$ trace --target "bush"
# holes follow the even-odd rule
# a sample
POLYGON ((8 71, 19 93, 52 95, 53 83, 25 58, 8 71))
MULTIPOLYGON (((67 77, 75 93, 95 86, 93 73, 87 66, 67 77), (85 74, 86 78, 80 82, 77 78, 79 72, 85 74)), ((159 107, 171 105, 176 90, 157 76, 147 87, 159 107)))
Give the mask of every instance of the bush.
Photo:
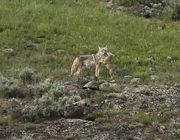
POLYGON ((15 98, 10 99, 9 100, 8 99, 9 103, 7 110, 10 115, 14 118, 19 118, 21 116, 21 112, 23 108, 22 102, 19 100, 15 98))
POLYGON ((49 96, 53 97, 56 101, 59 97, 65 96, 63 95, 68 96, 70 96, 70 93, 68 89, 63 85, 56 82, 57 83, 53 83, 49 91, 48 92, 49 96))
POLYGON ((174 135, 177 139, 180 138, 180 123, 174 120, 171 120, 170 124, 170 128, 169 129, 173 136, 174 135))
POLYGON ((65 106, 72 105, 72 104, 77 102, 81 100, 80 96, 73 96, 75 95, 69 97, 67 96, 66 96, 59 98, 58 102, 61 106, 65 106))
POLYGON ((33 69, 29 68, 24 68, 19 74, 20 79, 22 80, 24 84, 28 83, 29 84, 35 83, 37 80, 37 76, 34 71, 33 69))
POLYGON ((22 89, 18 82, 19 81, 12 80, 5 77, 0 74, 0 92, 2 95, 2 96, 10 98, 14 97, 18 97, 20 98, 24 97, 24 94, 22 89))
POLYGON ((54 98, 54 99, 58 99, 60 97, 64 95, 68 95, 69 94, 70 96, 70 93, 68 89, 62 84, 58 82, 51 82, 51 79, 49 78, 43 81, 44 82, 39 83, 39 87, 40 91, 42 94, 46 93, 50 94, 48 95, 54 98))
POLYGON ((71 109, 75 108, 78 109, 74 111, 73 115, 80 110, 82 112, 83 109, 84 111, 84 102, 79 102, 82 101, 80 96, 74 95, 73 96, 67 88, 67 87, 61 84, 56 82, 54 83, 49 80, 45 80, 44 82, 39 85, 43 94, 40 98, 36 98, 32 104, 31 105, 27 105, 24 107, 23 107, 21 102, 17 99, 14 99, 10 100, 10 104, 8 110, 10 114, 16 114, 16 112, 19 116, 21 115, 24 120, 27 121, 34 121, 39 118, 50 118, 60 116, 60 117, 64 115, 64 112, 67 112, 67 107, 70 107, 71 109))
POLYGON ((6 85, 5 85, 3 90, 4 94, 4 96, 10 98, 14 97, 14 98, 18 97, 21 98, 25 97, 25 96, 21 87, 18 85, 14 83, 15 84, 8 85, 10 86, 6 85))
POLYGON ((77 103, 82 99, 78 96, 68 96, 60 97, 58 101, 54 100, 54 98, 49 96, 47 95, 49 94, 46 94, 41 97, 42 98, 36 99, 33 103, 33 105, 29 106, 25 106, 21 113, 22 113, 23 118, 28 121, 33 121, 40 117, 46 118, 50 118, 59 116, 63 116, 65 110, 67 113, 66 107, 69 106, 74 106, 74 103, 77 103))
POLYGON ((32 123, 29 122, 24 124, 24 128, 27 130, 31 130, 36 128, 36 125, 32 123))
POLYGON ((30 106, 26 105, 22 110, 21 112, 22 114, 23 119, 26 121, 31 121, 31 122, 36 120, 37 118, 38 120, 38 113, 37 106, 30 106))
POLYGON ((175 10, 173 12, 172 16, 172 20, 176 21, 180 20, 180 6, 176 6, 175 10))
POLYGON ((34 104, 36 107, 36 108, 38 115, 39 115, 46 118, 60 116, 62 115, 62 110, 60 105, 59 107, 56 101, 55 101, 50 97, 46 95, 43 95, 42 97, 36 100, 35 100, 34 104))
POLYGON ((156 119, 152 117, 154 116, 148 115, 147 114, 143 112, 138 112, 140 113, 136 114, 136 118, 138 122, 143 123, 145 125, 151 125, 155 120, 156 119))
POLYGON ((4 118, 1 114, 0 116, 0 126, 3 125, 7 124, 8 123, 6 118, 4 118))
POLYGON ((43 93, 47 93, 51 88, 53 84, 54 83, 52 83, 50 78, 48 78, 43 81, 44 82, 39 83, 40 92, 43 93))
POLYGON ((152 2, 154 4, 162 3, 162 5, 165 5, 166 1, 166 0, 115 0, 115 2, 117 2, 119 4, 126 6, 132 6, 138 4, 142 4, 146 5, 151 6, 152 2))

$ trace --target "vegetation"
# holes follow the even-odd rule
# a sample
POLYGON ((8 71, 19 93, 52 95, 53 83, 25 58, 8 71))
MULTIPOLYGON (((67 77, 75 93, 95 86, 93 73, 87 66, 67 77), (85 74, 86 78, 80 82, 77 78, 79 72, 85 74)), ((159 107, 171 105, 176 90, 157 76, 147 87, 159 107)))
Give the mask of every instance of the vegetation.
POLYGON ((137 114, 137 120, 143 124, 146 125, 152 125, 152 124, 155 120, 153 117, 153 116, 148 115, 143 112, 141 112, 137 114))
POLYGON ((0 116, 0 126, 6 124, 7 124, 7 120, 1 115, 0 116))
MULTIPOLYGON (((129 13, 112 11, 106 9, 105 0, 33 0, 29 1, 21 0, 0 0, 0 95, 2 101, 0 105, 0 127, 12 127, 21 124, 25 130, 30 131, 39 126, 29 122, 39 121, 55 118, 77 118, 93 120, 92 125, 100 125, 104 129, 109 129, 114 126, 119 125, 115 130, 121 130, 121 125, 123 134, 125 129, 132 130, 138 127, 143 127, 148 129, 156 123, 165 127, 162 127, 164 133, 167 129, 174 136, 179 138, 179 122, 176 123, 178 112, 173 111, 173 107, 176 108, 176 96, 177 88, 168 90, 169 86, 161 89, 156 88, 151 94, 143 94, 134 92, 138 84, 153 84, 151 83, 171 85, 179 83, 180 75, 180 54, 180 41, 179 6, 173 11, 165 9, 168 14, 167 18, 155 19, 146 19, 142 17, 136 17, 129 13), (73 59, 80 54, 92 54, 97 52, 99 46, 107 46, 110 52, 114 54, 113 61, 115 69, 115 82, 107 82, 110 78, 104 66, 99 79, 106 81, 101 91, 92 91, 89 89, 82 89, 81 86, 91 79, 91 71, 82 73, 77 79, 69 77, 69 72, 73 59), (164 104, 166 109, 156 112, 155 109, 158 104, 164 104), (134 87, 133 79, 139 81, 134 87), (178 22, 170 21, 169 14, 172 19, 178 22), (117 120, 121 122, 122 124, 115 124, 117 120), (151 105, 156 105, 150 110, 151 105), (164 98, 170 98, 165 101, 164 98), (22 125, 24 121, 28 122, 22 125), (141 109, 142 103, 144 108, 141 109), (148 101, 152 98, 152 102, 148 101), (142 109, 148 108, 146 111, 142 109), (137 96, 130 96, 133 94, 137 96)), ((138 4, 143 4, 150 5, 150 2, 159 3, 163 0, 116 0, 116 2, 124 6, 132 6, 138 4)), ((74 134, 67 134, 63 139, 75 139, 74 134)), ((33 136, 25 134, 22 139, 31 139, 33 136)), ((59 132, 65 132, 65 130, 61 131, 60 123, 58 123, 59 132)), ((68 122, 69 125, 74 122, 68 122)), ((172 6, 170 2, 168 6, 172 6)), ((19 139, 15 137, 11 139, 19 139)), ((4 128, 4 131, 9 130, 4 128)))
POLYGON ((16 98, 10 98, 8 102, 9 102, 9 104, 7 108, 9 114, 14 118, 21 118, 27 121, 34 121, 39 118, 49 118, 62 117, 65 110, 66 111, 66 106, 73 106, 76 104, 78 104, 80 106, 84 106, 84 103, 80 96, 71 94, 69 90, 62 84, 55 82, 50 83, 48 80, 44 80, 46 81, 39 83, 39 85, 37 85, 41 90, 42 94, 41 97, 33 99, 35 100, 30 100, 33 102, 29 104, 25 103, 27 104, 24 106, 22 101, 16 98))
POLYGON ((35 129, 36 127, 36 125, 32 123, 28 122, 29 123, 25 123, 23 126, 26 130, 35 129))
MULTIPOLYGON (((0 63, 1 74, 9 76, 18 77, 17 73, 27 67, 33 68, 39 72, 45 77, 51 76, 61 78, 63 81, 69 79, 69 71, 73 58, 79 54, 87 54, 96 53, 98 45, 102 46, 107 45, 109 49, 115 56, 113 59, 116 69, 116 73, 117 79, 123 78, 122 71, 125 66, 128 70, 128 74, 133 76, 142 78, 147 83, 151 74, 159 75, 162 82, 167 83, 174 83, 179 81, 179 65, 178 60, 180 59, 179 52, 179 31, 180 26, 178 24, 154 20, 150 21, 142 18, 132 17, 134 16, 124 13, 109 12, 105 8, 104 3, 98 4, 92 0, 83 1, 83 0, 74 1, 70 0, 63 0, 59 1, 55 0, 51 1, 47 0, 31 1, 14 0, 14 1, 1 0, 0 13, 0 17, 1 21, 0 26, 0 36, 1 40, 0 44, 1 48, 0 63), (12 48, 14 53, 5 53, 3 50, 8 48, 12 48), (33 43, 38 45, 32 45, 33 43)), ((102 74, 105 79, 107 74, 102 74)))
POLYGON ((172 120, 169 127, 170 132, 175 135, 177 139, 180 138, 180 123, 175 121, 176 120, 172 120))

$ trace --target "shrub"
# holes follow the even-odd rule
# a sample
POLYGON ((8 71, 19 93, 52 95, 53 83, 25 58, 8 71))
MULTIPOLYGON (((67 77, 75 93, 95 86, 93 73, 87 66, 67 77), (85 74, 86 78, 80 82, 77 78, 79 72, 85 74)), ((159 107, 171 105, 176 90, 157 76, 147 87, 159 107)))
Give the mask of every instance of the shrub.
POLYGON ((56 102, 50 97, 46 95, 43 95, 42 97, 36 100, 35 100, 34 104, 37 108, 37 111, 40 116, 47 118, 52 117, 61 116, 62 114, 61 106, 58 106, 57 102, 56 102))
POLYGON ((32 123, 29 122, 24 124, 24 127, 26 130, 30 130, 36 128, 36 125, 32 123))
POLYGON ((166 1, 167 0, 115 0, 116 2, 122 5, 127 6, 132 6, 138 4, 151 5, 152 3, 155 4, 162 3, 160 4, 165 5, 166 1))
POLYGON ((37 81, 37 76, 34 71, 33 69, 29 68, 24 68, 19 74, 20 79, 22 80, 25 85, 26 83, 31 84, 37 81))
POLYGON ((48 78, 43 81, 44 82, 39 83, 40 92, 45 93, 47 93, 51 88, 53 83, 52 83, 50 78, 48 78))
POLYGON ((38 113, 37 106, 30 106, 26 105, 22 110, 21 112, 22 114, 23 119, 27 121, 31 121, 31 122, 36 120, 37 118, 38 120, 38 113))
POLYGON ((12 118, 17 118, 21 116, 21 112, 23 108, 22 102, 19 100, 15 98, 10 99, 8 100, 9 102, 8 109, 7 109, 9 114, 10 114, 12 118))
POLYGON ((9 83, 9 80, 0 73, 0 86, 1 88, 4 84, 9 83))
POLYGON ((102 123, 106 122, 107 119, 103 117, 99 117, 101 118, 97 118, 96 117, 95 122, 102 123))
POLYGON ((69 97, 67 96, 66 96, 59 98, 58 102, 61 106, 65 106, 72 105, 72 104, 77 102, 81 100, 80 96, 76 96, 74 95, 69 97))
POLYGON ((178 4, 173 12, 172 16, 172 20, 176 21, 180 20, 180 6, 178 4))
POLYGON ((84 102, 80 103, 80 101, 83 101, 80 96, 74 95, 71 94, 69 90, 65 86, 61 84, 56 82, 54 83, 49 80, 45 80, 42 84, 41 82, 39 86, 40 87, 43 94, 40 98, 36 98, 32 104, 31 105, 27 105, 24 107, 23 107, 21 102, 17 99, 14 99, 10 100, 10 104, 8 109, 10 114, 14 114, 16 113, 22 116, 25 121, 34 121, 39 118, 41 117, 46 118, 56 117, 59 116, 63 116, 65 110, 67 113, 67 108, 65 107, 69 107, 73 108, 73 106, 84 107, 84 102))
POLYGON ((74 103, 77 103, 82 99, 78 96, 66 96, 60 97, 57 101, 53 99, 55 98, 53 97, 52 97, 47 94, 46 94, 41 97, 42 98, 35 99, 32 105, 30 106, 25 106, 22 110, 21 112, 23 117, 26 121, 34 121, 38 118, 41 117, 46 118, 50 118, 59 116, 63 116, 64 112, 64 111, 68 111, 66 109, 67 106, 74 106, 74 103))
POLYGON ((15 97, 13 98, 17 97, 21 98, 25 97, 25 96, 21 87, 15 83, 10 85, 5 85, 3 90, 4 92, 4 96, 10 98, 15 97))
POLYGON ((9 79, 5 77, 0 74, 0 93, 2 93, 2 96, 10 98, 15 97, 20 97, 20 98, 24 97, 24 95, 23 91, 21 87, 18 83, 19 82, 11 79, 9 79))
POLYGON ((65 96, 63 95, 70 96, 70 92, 69 91, 64 85, 57 83, 53 83, 49 91, 48 92, 49 96, 53 97, 56 101, 59 97, 65 96))
POLYGON ((56 82, 52 83, 50 78, 47 79, 43 81, 44 82, 39 83, 39 87, 40 91, 42 94, 47 93, 49 93, 47 94, 56 100, 60 97, 62 97, 64 95, 69 95, 69 96, 71 95, 69 90, 62 84, 58 82, 56 82))
POLYGON ((151 125, 154 121, 153 116, 145 114, 144 112, 139 112, 136 116, 137 121, 144 124, 145 125, 151 125))
POLYGON ((65 135, 63 139, 66 140, 75 140, 76 139, 75 136, 71 135, 73 134, 67 134, 69 135, 65 135))
POLYGON ((180 123, 174 120, 171 120, 169 129, 173 136, 174 135, 177 139, 180 138, 180 123))
POLYGON ((96 119, 97 118, 104 118, 105 114, 103 112, 95 111, 92 113, 92 117, 96 119))
POLYGON ((7 124, 7 120, 1 115, 0 116, 0 126, 6 124, 7 124))

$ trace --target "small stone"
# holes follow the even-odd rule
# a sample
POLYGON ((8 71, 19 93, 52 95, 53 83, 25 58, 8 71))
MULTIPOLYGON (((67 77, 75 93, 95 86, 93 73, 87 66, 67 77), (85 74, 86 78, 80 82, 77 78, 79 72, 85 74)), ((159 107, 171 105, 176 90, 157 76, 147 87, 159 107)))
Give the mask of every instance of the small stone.
POLYGON ((8 49, 4 49, 3 52, 7 53, 11 53, 14 52, 14 49, 10 48, 6 48, 8 49))
POLYGON ((159 130, 162 134, 165 130, 166 129, 165 126, 161 126, 160 125, 159 130))
POLYGON ((139 84, 141 80, 140 78, 134 78, 129 82, 132 84, 139 84))
POLYGON ((31 42, 33 41, 28 41, 27 44, 27 48, 36 49, 40 46, 39 45, 38 43, 31 42))
POLYGON ((6 48, 8 49, 4 49, 1 51, 5 54, 14 55, 15 53, 14 49, 10 48, 6 48))
POLYGON ((142 140, 142 138, 135 136, 132 138, 135 140, 142 140))
POLYGON ((60 54, 66 52, 64 50, 60 49, 58 49, 57 52, 58 53, 60 54))
POLYGON ((157 75, 151 75, 150 78, 152 81, 159 81, 160 77, 157 75))
POLYGON ((169 61, 173 60, 172 59, 172 57, 171 56, 167 56, 166 60, 167 59, 169 61))

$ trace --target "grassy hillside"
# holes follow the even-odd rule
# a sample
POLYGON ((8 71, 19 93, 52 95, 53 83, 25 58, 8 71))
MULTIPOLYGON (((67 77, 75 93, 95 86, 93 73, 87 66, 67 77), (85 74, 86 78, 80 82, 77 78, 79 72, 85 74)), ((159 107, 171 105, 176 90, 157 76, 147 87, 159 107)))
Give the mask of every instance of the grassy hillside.
MULTIPOLYGON (((117 13, 108 11, 105 7, 105 4, 96 0, 32 0, 28 1, 22 0, 0 0, 0 54, 0 71, 1 73, 10 77, 17 77, 19 72, 24 68, 27 67, 33 68, 46 77, 53 76, 65 79, 68 77, 69 71, 72 61, 77 54, 87 54, 96 53, 99 44, 101 46, 107 45, 109 49, 115 56, 113 60, 116 67, 117 79, 122 79, 125 73, 134 77, 140 77, 146 82, 150 80, 150 75, 159 75, 162 82, 165 83, 175 83, 179 82, 180 76, 180 27, 179 23, 171 23, 167 21, 148 20, 143 18, 139 18, 125 13, 117 12, 117 13), (10 48, 14 49, 14 53, 2 53, 5 48, 10 48), (30 43, 35 43, 39 46, 35 49, 31 49, 28 47, 30 43)), ((102 76, 107 77, 106 73, 102 76)))

